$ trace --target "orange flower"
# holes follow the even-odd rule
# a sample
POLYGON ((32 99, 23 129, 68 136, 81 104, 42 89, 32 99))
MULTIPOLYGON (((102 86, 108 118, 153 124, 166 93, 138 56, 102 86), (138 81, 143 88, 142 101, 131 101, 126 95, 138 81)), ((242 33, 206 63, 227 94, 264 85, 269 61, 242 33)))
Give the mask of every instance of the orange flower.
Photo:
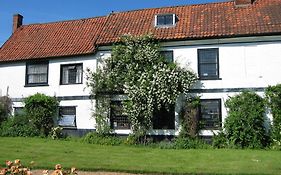
POLYGON ((71 170, 71 174, 77 174, 77 169, 74 167, 72 167, 71 170))
POLYGON ((5 162, 8 167, 10 168, 12 166, 13 162, 6 160, 5 162))
POLYGON ((61 164, 57 164, 56 166, 55 164, 55 170, 61 170, 62 167, 61 164))
POLYGON ((16 164, 20 164, 21 163, 19 159, 17 159, 13 162, 16 164))
POLYGON ((47 170, 43 170, 43 175, 48 175, 49 173, 49 171, 47 170))

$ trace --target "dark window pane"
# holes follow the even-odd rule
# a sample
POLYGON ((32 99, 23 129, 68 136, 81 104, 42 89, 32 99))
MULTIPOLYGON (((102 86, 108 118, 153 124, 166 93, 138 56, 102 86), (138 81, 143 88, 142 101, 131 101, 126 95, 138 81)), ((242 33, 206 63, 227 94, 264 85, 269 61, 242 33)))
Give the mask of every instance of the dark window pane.
POLYGON ((160 52, 163 56, 164 57, 165 57, 168 62, 173 62, 173 51, 162 51, 160 52))
POLYGON ((205 129, 219 129, 221 126, 221 104, 220 106, 221 100, 217 99, 213 100, 213 99, 209 100, 201 100, 200 115, 200 123, 202 124, 202 128, 205 129))
POLYGON ((82 83, 82 64, 77 64, 73 65, 62 65, 61 68, 62 72, 61 79, 61 83, 64 84, 77 84, 82 83))
POLYGON ((165 25, 173 25, 173 15, 166 15, 164 16, 165 18, 165 25))
POLYGON ((24 108, 22 107, 14 107, 14 115, 21 115, 25 114, 24 108))
POLYGON ((165 14, 161 15, 157 15, 156 20, 157 18, 156 25, 159 26, 165 26, 174 25, 174 15, 172 14, 165 14))
POLYGON ((112 101, 110 107, 110 118, 111 128, 114 129, 130 129, 130 123, 128 119, 128 117, 124 112, 124 107, 123 109, 122 101, 112 101))
POLYGON ((201 63, 200 68, 202 71, 200 73, 200 77, 217 77, 217 64, 202 64, 201 63))
POLYGON ((175 112, 174 105, 171 105, 168 110, 164 107, 163 106, 160 110, 156 110, 153 115, 153 129, 175 129, 175 112))
POLYGON ((198 72, 201 79, 218 79, 219 77, 218 57, 218 49, 199 49, 198 52, 198 72))
POLYGON ((157 25, 165 25, 165 16, 157 16, 157 25))

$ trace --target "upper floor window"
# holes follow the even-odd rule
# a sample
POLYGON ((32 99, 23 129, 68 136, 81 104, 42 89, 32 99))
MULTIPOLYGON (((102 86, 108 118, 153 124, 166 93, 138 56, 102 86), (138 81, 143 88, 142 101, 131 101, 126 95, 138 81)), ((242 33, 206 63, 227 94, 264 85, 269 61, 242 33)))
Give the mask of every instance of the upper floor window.
POLYGON ((173 62, 174 60, 173 55, 173 51, 161 51, 160 53, 164 58, 165 56, 165 59, 169 62, 173 62))
POLYGON ((82 63, 78 64, 73 64, 65 65, 61 65, 61 83, 62 85, 71 84, 80 84, 82 83, 83 73, 82 63))
POLYGON ((199 78, 203 80, 206 80, 219 79, 219 52, 218 48, 212 48, 210 49, 198 49, 198 68, 199 78))
POLYGON ((36 62, 34 63, 27 63, 26 66, 26 84, 27 86, 31 85, 47 85, 48 83, 48 62, 36 62))
POLYGON ((202 129, 220 129, 222 120, 221 117, 221 100, 219 99, 202 99, 200 103, 200 124, 202 125, 202 129))
POLYGON ((76 127, 76 107, 74 106, 63 106, 65 107, 60 107, 59 110, 59 114, 60 118, 58 122, 58 125, 64 127, 76 127))
POLYGON ((155 15, 155 26, 158 27, 165 27, 174 26, 176 23, 176 15, 174 14, 157 14, 159 15, 155 15))

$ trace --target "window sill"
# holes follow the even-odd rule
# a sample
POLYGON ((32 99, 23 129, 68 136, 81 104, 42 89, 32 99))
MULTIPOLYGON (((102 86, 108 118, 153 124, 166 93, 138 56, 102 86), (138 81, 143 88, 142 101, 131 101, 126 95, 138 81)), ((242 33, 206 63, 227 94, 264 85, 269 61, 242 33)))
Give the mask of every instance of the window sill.
POLYGON ((71 130, 77 130, 77 127, 75 126, 58 126, 64 129, 71 130))
POLYGON ((63 86, 66 85, 80 85, 84 83, 72 83, 70 84, 59 84, 63 86))
POLYGON ((199 80, 203 81, 208 80, 222 80, 222 78, 199 78, 199 80))
POLYGON ((49 84, 27 84, 23 87, 34 87, 45 86, 49 86, 49 84))
POLYGON ((155 28, 169 28, 176 27, 176 24, 173 24, 169 25, 155 25, 155 28))

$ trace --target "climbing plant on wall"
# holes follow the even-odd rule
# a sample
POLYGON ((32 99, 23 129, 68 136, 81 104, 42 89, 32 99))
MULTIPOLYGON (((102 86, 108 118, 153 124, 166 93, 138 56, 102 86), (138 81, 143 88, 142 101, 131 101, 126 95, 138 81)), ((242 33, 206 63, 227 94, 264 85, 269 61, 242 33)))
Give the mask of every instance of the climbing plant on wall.
POLYGON ((121 42, 117 44, 113 47, 111 57, 103 61, 102 67, 95 72, 89 71, 87 84, 91 89, 91 93, 97 98, 101 98, 105 96, 123 93, 127 95, 127 99, 124 103, 125 111, 129 118, 132 125, 133 132, 143 135, 152 127, 152 123, 153 111, 162 107, 168 108, 171 104, 175 104, 176 99, 181 93, 186 94, 189 92, 189 88, 196 82, 197 76, 190 70, 179 66, 166 60, 160 53, 160 44, 150 35, 136 37, 128 35, 121 38, 121 42))

